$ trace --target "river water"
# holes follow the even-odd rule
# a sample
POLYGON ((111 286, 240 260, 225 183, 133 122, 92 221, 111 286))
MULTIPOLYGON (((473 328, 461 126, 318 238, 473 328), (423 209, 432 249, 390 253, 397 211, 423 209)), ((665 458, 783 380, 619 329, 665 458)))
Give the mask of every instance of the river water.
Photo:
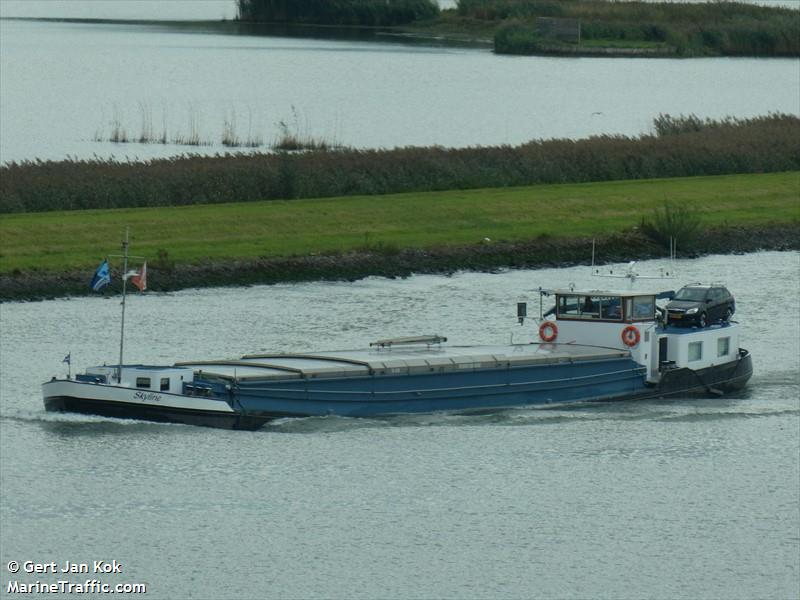
MULTIPOLYGON (((7 562, 120 561, 122 574, 87 576, 109 583, 146 583, 148 598, 536 598, 790 599, 800 594, 800 253, 765 252, 677 261, 680 281, 723 280, 736 296, 744 344, 754 355, 755 374, 746 390, 734 397, 518 410, 478 416, 434 415, 367 420, 333 418, 281 420, 253 433, 44 413, 38 384, 67 370, 61 359, 70 352, 75 368, 117 359, 119 304, 116 299, 84 298, 0 305, 0 534, 0 583, 4 592, 9 581, 84 582, 87 575, 8 574, 7 562)), ((262 350, 304 350, 358 347, 381 337, 436 333, 447 335, 453 344, 531 340, 534 324, 516 325, 514 304, 539 286, 602 285, 582 267, 387 279, 197 290, 131 296, 127 311, 126 361, 150 363, 237 355, 262 350)), ((637 268, 652 273, 659 263, 646 261, 637 268)))
MULTIPOLYGON (((190 153, 214 154, 233 150, 223 145, 223 134, 267 148, 284 134, 362 148, 385 148, 414 145, 455 147, 520 143, 537 138, 577 138, 606 134, 637 135, 651 131, 653 119, 661 113, 748 117, 775 111, 800 114, 800 60, 732 58, 691 59, 519 57, 495 55, 489 50, 408 43, 392 35, 373 41, 223 34, 218 31, 162 25, 47 22, 0 20, 0 163, 34 159, 93 158, 144 159, 190 153), (144 139, 152 143, 113 143, 111 138, 144 139)), ((141 11, 142 3, 122 2, 112 16, 169 18, 189 2, 148 3, 152 12, 141 11), (131 5, 140 9, 130 14, 123 9, 131 5)), ((74 16, 108 16, 108 2, 46 3, 42 10, 74 16)), ((1 3, 2 15, 40 14, 7 0, 1 3)), ((197 4, 211 12, 220 10, 218 3, 197 4)), ((200 10, 197 17, 221 18, 200 10)))

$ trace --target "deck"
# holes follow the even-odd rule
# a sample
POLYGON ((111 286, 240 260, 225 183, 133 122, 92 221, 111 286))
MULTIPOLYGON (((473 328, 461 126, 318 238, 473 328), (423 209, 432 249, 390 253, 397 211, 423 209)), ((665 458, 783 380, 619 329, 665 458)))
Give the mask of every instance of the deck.
POLYGON ((191 368, 204 376, 214 376, 238 381, 312 378, 359 377, 378 375, 401 375, 519 367, 524 366, 610 359, 628 357, 629 351, 602 347, 571 344, 520 344, 516 345, 456 346, 394 347, 293 354, 250 354, 234 360, 219 360, 176 363, 176 366, 191 368))

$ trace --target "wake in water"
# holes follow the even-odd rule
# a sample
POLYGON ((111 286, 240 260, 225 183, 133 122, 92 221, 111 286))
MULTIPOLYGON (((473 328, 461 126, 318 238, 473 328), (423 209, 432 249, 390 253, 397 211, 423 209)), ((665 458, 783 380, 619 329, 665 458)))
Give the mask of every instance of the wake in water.
POLYGON ((52 433, 63 435, 95 435, 103 433, 112 434, 128 434, 136 432, 151 432, 159 428, 166 428, 190 430, 192 426, 127 419, 119 419, 107 417, 82 414, 47 412, 42 408, 41 412, 33 411, 21 411, 16 414, 0 413, 0 426, 9 423, 17 423, 23 425, 38 426, 52 433))
POLYGON ((784 402, 765 402, 761 400, 750 400, 745 393, 739 397, 723 399, 690 399, 583 404, 574 406, 517 408, 491 412, 463 414, 440 413, 417 415, 404 415, 376 418, 353 418, 333 416, 278 419, 262 427, 261 432, 303 434, 342 432, 367 428, 418 427, 545 426, 588 423, 603 421, 688 421, 761 418, 800 415, 800 400, 784 398, 784 402))
MULTIPOLYGON (((360 429, 391 428, 510 426, 537 426, 604 421, 687 421, 758 418, 800 415, 800 376, 792 371, 761 378, 737 394, 723 399, 679 399, 554 405, 463 413, 433 413, 364 418, 330 416, 277 419, 263 426, 259 431, 264 433, 305 434, 346 432, 360 429)), ((153 431, 157 428, 196 430, 196 426, 67 413, 50 413, 43 410, 23 410, 0 413, 0 423, 9 422, 36 424, 58 433, 130 433, 138 430, 153 431)))

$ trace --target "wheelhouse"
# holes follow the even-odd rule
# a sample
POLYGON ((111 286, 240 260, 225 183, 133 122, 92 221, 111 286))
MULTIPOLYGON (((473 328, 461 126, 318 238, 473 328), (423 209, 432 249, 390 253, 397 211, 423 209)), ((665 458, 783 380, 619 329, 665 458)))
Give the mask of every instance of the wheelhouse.
POLYGON ((621 294, 606 292, 588 292, 556 291, 556 298, 555 315, 558 320, 567 321, 588 321, 622 323, 628 323, 652 321, 656 320, 656 296, 652 294, 621 294))

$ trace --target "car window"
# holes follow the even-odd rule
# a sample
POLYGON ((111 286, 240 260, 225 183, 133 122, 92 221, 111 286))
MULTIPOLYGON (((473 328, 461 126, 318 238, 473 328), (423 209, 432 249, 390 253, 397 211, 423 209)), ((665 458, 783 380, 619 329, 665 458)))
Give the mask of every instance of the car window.
POLYGON ((683 288, 677 292, 674 298, 676 300, 690 301, 694 301, 698 302, 704 300, 706 296, 707 290, 703 288, 683 288))

